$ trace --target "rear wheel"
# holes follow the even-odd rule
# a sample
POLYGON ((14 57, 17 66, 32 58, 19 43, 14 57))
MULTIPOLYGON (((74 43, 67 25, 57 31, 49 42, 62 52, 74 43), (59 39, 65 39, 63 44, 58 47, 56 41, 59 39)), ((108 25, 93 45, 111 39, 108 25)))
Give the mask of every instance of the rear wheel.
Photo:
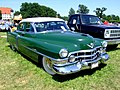
POLYGON ((45 57, 43 57, 42 62, 43 67, 46 72, 52 75, 53 75, 57 74, 52 70, 52 64, 50 59, 45 57))

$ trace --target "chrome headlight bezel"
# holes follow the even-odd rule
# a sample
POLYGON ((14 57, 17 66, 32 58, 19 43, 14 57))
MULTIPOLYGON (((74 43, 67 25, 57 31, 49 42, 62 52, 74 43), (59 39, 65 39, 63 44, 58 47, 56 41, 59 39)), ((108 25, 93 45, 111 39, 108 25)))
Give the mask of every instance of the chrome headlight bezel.
POLYGON ((68 56, 68 52, 67 49, 61 49, 59 52, 59 56, 62 58, 66 58, 68 56))
POLYGON ((110 38, 110 30, 109 29, 105 29, 104 36, 104 38, 110 38))

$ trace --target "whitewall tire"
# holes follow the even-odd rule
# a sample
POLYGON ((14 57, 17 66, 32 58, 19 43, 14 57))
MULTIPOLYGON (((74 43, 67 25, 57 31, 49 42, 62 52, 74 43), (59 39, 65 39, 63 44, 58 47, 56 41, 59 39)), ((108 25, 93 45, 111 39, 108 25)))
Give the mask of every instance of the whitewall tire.
POLYGON ((52 75, 53 75, 57 74, 52 70, 51 65, 51 60, 49 58, 43 57, 42 62, 43 67, 46 72, 52 75))

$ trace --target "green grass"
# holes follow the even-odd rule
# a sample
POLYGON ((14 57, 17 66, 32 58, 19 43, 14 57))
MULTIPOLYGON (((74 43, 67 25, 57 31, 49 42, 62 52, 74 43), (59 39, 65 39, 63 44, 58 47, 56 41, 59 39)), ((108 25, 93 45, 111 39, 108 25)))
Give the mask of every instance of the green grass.
MULTIPOLYGON (((46 73, 43 69, 39 67, 17 52, 12 51, 9 46, 8 42, 6 42, 6 38, 0 38, 0 90, 120 90, 120 44, 116 49, 112 51, 108 51, 109 56, 110 54, 110 59, 104 65, 100 65, 100 67, 95 69, 89 69, 81 71, 77 73, 65 76, 52 76, 46 73)), ((0 33, 0 37, 1 35, 5 35, 5 33, 0 33)))

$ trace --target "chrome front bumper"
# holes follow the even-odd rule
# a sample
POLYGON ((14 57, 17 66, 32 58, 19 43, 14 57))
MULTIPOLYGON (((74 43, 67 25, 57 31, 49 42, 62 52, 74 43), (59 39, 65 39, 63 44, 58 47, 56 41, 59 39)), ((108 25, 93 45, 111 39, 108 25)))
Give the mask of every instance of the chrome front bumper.
POLYGON ((120 39, 113 39, 111 40, 106 40, 108 43, 108 45, 119 44, 120 44, 120 39))
POLYGON ((88 62, 87 60, 87 62, 83 61, 82 62, 78 61, 74 63, 72 63, 68 65, 60 66, 55 66, 54 64, 53 68, 53 71, 58 74, 63 75, 74 73, 80 71, 82 68, 83 67, 85 66, 86 67, 93 63, 99 62, 99 61, 103 63, 104 62, 108 60, 109 59, 109 55, 105 53, 106 54, 101 55, 100 57, 95 60, 93 60, 88 62))

